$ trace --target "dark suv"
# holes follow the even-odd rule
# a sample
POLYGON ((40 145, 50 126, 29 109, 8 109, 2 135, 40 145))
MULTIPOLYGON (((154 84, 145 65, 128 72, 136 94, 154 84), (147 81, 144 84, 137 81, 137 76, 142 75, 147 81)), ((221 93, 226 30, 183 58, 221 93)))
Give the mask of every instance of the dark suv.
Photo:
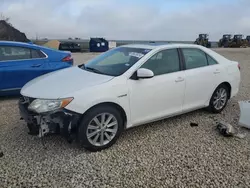
POLYGON ((59 48, 59 50, 65 51, 76 52, 81 52, 81 48, 80 44, 75 43, 71 42, 63 42, 65 43, 60 43, 59 48))

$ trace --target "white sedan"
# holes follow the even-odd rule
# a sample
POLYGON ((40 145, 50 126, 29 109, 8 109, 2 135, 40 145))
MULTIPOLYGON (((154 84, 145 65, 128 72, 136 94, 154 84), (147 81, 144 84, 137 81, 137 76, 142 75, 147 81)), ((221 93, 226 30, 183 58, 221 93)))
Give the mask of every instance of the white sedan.
POLYGON ((178 44, 157 45, 127 45, 115 48, 104 53, 91 60, 85 64, 47 74, 31 81, 24 86, 21 91, 22 96, 19 102, 20 114, 27 123, 30 133, 41 137, 53 133, 61 133, 70 141, 76 140, 89 151, 98 151, 109 147, 114 144, 124 129, 173 116, 206 107, 213 113, 220 113, 225 107, 229 99, 236 95, 239 89, 240 79, 240 70, 239 63, 228 59, 209 49, 198 45, 178 44))

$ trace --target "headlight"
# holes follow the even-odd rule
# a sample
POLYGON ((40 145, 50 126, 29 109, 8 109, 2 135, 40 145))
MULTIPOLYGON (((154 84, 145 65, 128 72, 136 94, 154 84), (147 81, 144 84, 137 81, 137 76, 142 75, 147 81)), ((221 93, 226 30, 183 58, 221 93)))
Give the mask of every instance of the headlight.
POLYGON ((73 99, 74 98, 67 98, 65 99, 58 99, 54 100, 46 99, 37 99, 32 102, 28 107, 28 109, 37 113, 43 113, 56 110, 62 108, 66 107, 73 99))

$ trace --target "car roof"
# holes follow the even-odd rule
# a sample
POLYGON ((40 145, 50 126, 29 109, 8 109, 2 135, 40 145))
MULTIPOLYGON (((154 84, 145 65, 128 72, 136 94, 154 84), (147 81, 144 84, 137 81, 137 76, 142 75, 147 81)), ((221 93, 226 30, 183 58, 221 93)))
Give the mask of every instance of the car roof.
POLYGON ((162 44, 153 43, 151 44, 132 44, 124 45, 121 47, 137 48, 153 49, 170 48, 178 48, 182 47, 191 48, 201 48, 199 49, 205 48, 199 45, 193 44, 176 43, 162 44))
POLYGON ((0 45, 4 45, 19 46, 25 46, 23 47, 27 46, 25 47, 37 46, 37 45, 30 43, 21 42, 11 41, 0 41, 0 45))
POLYGON ((44 53, 45 51, 48 56, 48 52, 55 52, 63 54, 67 53, 66 54, 70 53, 68 52, 70 51, 62 51, 54 49, 44 46, 37 45, 32 43, 19 42, 11 41, 0 41, 0 45, 7 45, 20 47, 24 47, 36 49, 42 50, 44 53))

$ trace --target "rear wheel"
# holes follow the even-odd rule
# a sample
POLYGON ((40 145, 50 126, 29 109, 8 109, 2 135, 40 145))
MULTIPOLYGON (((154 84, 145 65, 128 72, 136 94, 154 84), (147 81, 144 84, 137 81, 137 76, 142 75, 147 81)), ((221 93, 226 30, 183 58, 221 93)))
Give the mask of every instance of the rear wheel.
POLYGON ((226 42, 224 44, 224 48, 228 48, 229 44, 230 43, 226 42))
POLYGON ((229 88, 225 85, 224 84, 219 86, 218 86, 214 93, 213 94, 210 100, 209 109, 211 112, 215 113, 219 113, 226 107, 229 97, 229 88))
POLYGON ((99 151, 107 148, 113 145, 116 141, 120 135, 123 130, 123 120, 121 115, 119 111, 115 108, 111 106, 105 105, 101 106, 98 106, 92 109, 84 115, 83 119, 79 127, 78 134, 78 142, 79 140, 81 146, 90 151, 99 151))
POLYGON ((211 48, 211 42, 207 42, 207 48, 211 48))

